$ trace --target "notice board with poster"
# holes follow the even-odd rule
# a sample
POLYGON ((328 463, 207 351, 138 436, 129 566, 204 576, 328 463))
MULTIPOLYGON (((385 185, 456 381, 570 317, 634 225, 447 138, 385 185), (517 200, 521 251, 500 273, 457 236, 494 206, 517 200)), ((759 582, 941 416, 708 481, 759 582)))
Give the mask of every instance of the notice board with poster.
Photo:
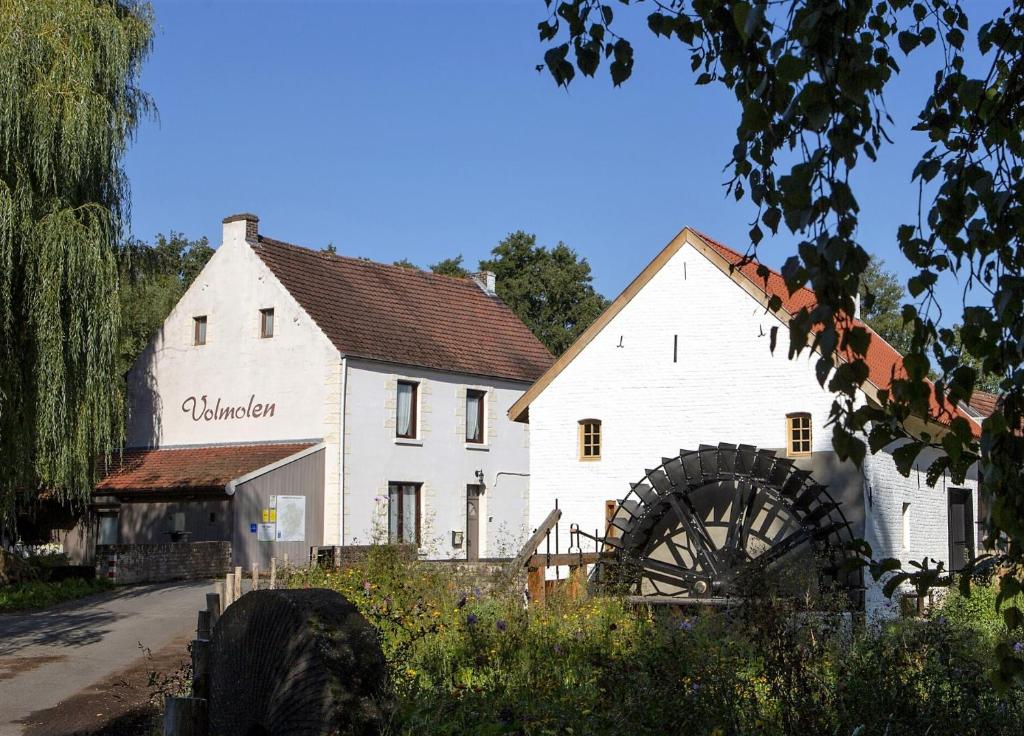
POLYGON ((305 541, 305 496, 291 496, 277 495, 276 500, 276 540, 282 542, 300 542, 305 541))

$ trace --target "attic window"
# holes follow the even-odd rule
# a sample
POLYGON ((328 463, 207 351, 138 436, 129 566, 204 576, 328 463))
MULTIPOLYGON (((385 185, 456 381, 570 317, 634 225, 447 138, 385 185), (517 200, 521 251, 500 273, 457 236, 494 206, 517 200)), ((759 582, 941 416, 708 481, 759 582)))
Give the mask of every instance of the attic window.
POLYGON ((274 308, 266 308, 260 310, 260 338, 272 338, 274 335, 274 308))
POLYGON ((792 457, 811 455, 811 415, 807 413, 792 413, 787 415, 787 454, 792 457))
POLYGON ((194 345, 206 345, 207 321, 207 317, 205 315, 194 317, 194 345))
POLYGON ((579 460, 588 461, 600 460, 601 454, 601 421, 597 419, 585 419, 579 421, 579 460))

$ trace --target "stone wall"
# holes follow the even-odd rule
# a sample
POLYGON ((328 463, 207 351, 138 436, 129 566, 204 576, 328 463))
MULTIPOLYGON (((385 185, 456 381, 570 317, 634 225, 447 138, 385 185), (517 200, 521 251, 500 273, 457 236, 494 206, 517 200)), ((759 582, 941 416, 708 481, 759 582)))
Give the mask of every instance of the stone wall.
POLYGON ((117 584, 147 583, 187 579, 207 579, 222 576, 231 570, 231 543, 221 541, 185 543, 96 545, 96 563, 97 577, 104 577, 117 584))

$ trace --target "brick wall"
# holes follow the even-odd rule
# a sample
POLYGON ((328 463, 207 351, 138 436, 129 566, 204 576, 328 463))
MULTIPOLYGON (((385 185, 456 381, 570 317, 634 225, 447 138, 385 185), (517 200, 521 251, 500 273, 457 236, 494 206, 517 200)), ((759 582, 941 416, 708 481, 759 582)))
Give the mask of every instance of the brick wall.
POLYGON ((227 542, 201 542, 181 543, 96 545, 96 563, 97 577, 104 577, 118 584, 147 583, 186 579, 202 579, 220 577, 231 570, 231 544, 227 542))

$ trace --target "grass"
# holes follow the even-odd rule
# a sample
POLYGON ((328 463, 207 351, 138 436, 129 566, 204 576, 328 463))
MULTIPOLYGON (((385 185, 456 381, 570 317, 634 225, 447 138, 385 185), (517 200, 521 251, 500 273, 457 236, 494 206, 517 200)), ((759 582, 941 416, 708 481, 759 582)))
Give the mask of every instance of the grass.
POLYGON ((45 608, 60 603, 112 589, 112 585, 104 579, 85 580, 81 579, 68 579, 58 582, 48 582, 36 581, 4 586, 0 587, 0 613, 45 608))

